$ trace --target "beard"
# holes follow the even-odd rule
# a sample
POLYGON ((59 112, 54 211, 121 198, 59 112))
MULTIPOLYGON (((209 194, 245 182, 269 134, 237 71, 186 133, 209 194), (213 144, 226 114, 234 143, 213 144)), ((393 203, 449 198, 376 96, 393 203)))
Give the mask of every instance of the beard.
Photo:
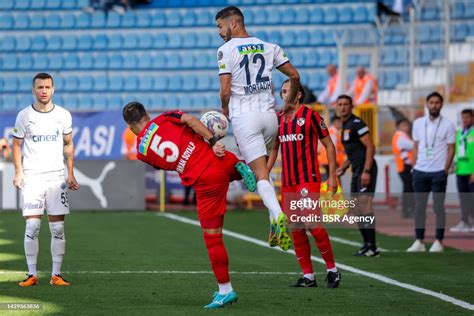
POLYGON ((434 118, 436 118, 440 116, 440 110, 436 109, 430 109, 429 112, 430 116, 434 118))

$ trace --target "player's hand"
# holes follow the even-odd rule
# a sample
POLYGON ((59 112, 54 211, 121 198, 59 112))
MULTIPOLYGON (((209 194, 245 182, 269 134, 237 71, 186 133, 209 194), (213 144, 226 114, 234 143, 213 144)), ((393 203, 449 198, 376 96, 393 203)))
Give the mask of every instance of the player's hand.
POLYGON ((74 174, 69 174, 67 179, 66 181, 69 189, 73 190, 77 190, 81 187, 80 186, 75 178, 74 174))
POLYGON ((471 174, 470 177, 470 183, 474 183, 474 174, 471 174))
POLYGON ((332 194, 333 197, 336 192, 337 192, 338 186, 337 179, 335 175, 331 176, 329 176, 328 179, 327 183, 328 189, 332 194))
POLYGON ((365 173, 362 173, 361 178, 361 185, 364 187, 368 187, 370 185, 371 179, 371 175, 367 173, 363 172, 365 173))
POLYGON ((222 142, 218 141, 219 142, 216 142, 212 148, 214 152, 214 154, 218 157, 223 157, 225 154, 225 146, 222 142))
POLYGON ((222 112, 224 116, 225 114, 226 118, 230 119, 229 118, 229 109, 227 106, 226 108, 222 108, 222 112))
POLYGON ((339 176, 343 175, 344 174, 346 169, 345 169, 342 167, 338 167, 336 170, 336 175, 339 176))
POLYGON ((24 185, 24 174, 21 172, 17 172, 19 173, 15 173, 15 175, 13 179, 13 185, 17 188, 22 189, 24 185))

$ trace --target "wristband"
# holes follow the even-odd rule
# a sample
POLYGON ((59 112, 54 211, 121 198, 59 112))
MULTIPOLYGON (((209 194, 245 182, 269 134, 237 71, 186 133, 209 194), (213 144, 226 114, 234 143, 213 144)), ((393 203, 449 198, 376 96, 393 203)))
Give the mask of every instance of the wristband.
POLYGON ((213 147, 219 139, 218 137, 214 135, 213 137, 208 140, 211 147, 213 147))

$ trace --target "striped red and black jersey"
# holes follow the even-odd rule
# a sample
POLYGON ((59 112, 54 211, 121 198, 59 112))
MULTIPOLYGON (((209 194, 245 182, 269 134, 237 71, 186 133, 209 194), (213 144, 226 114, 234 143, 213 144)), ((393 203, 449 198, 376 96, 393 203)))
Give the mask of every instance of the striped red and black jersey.
POLYGON ((317 157, 318 140, 327 137, 329 133, 323 119, 319 114, 306 106, 302 105, 295 114, 293 118, 288 120, 284 116, 282 112, 278 112, 278 134, 277 141, 281 150, 282 170, 282 186, 291 186, 311 182, 321 182, 317 157))

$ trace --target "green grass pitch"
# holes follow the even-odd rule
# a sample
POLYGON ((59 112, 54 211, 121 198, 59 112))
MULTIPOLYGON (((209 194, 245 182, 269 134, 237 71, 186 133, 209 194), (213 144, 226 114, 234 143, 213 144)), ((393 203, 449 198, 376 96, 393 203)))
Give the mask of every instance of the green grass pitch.
MULTIPOLYGON (((200 228, 147 212, 76 212, 66 217, 66 255, 63 265, 64 277, 73 284, 69 287, 49 287, 49 273, 51 266, 49 229, 45 217, 42 224, 38 265, 40 272, 40 285, 22 289, 16 284, 25 277, 26 267, 23 251, 24 221, 19 212, 1 212, 0 217, 0 303, 42 303, 41 311, 14 311, 0 310, 0 314, 22 315, 27 314, 109 314, 113 315, 142 314, 210 314, 201 307, 210 302, 212 293, 218 288, 211 271, 200 228)), ((299 268, 294 255, 277 251, 228 236, 224 240, 229 254, 232 283, 239 295, 238 303, 221 310, 227 314, 258 315, 271 313, 278 315, 341 314, 398 315, 402 314, 473 315, 471 311, 433 297, 342 270, 341 286, 337 289, 326 289, 325 284, 325 266, 317 262, 313 262, 319 287, 304 289, 288 288, 299 276, 299 268)), ((356 258, 351 255, 357 247, 332 242, 337 262, 450 296, 468 303, 474 304, 474 254, 450 249, 441 254, 393 252, 385 252, 378 258, 356 258)), ((225 229, 266 241, 268 221, 266 212, 260 211, 228 212, 225 221, 225 229)), ((413 240, 379 235, 379 246, 391 250, 405 250, 413 240)), ((357 230, 330 230, 330 235, 357 242, 361 239, 357 230)), ((178 215, 195 219, 197 214, 186 212, 178 215)), ((319 256, 313 240, 311 240, 314 255, 319 256)))

